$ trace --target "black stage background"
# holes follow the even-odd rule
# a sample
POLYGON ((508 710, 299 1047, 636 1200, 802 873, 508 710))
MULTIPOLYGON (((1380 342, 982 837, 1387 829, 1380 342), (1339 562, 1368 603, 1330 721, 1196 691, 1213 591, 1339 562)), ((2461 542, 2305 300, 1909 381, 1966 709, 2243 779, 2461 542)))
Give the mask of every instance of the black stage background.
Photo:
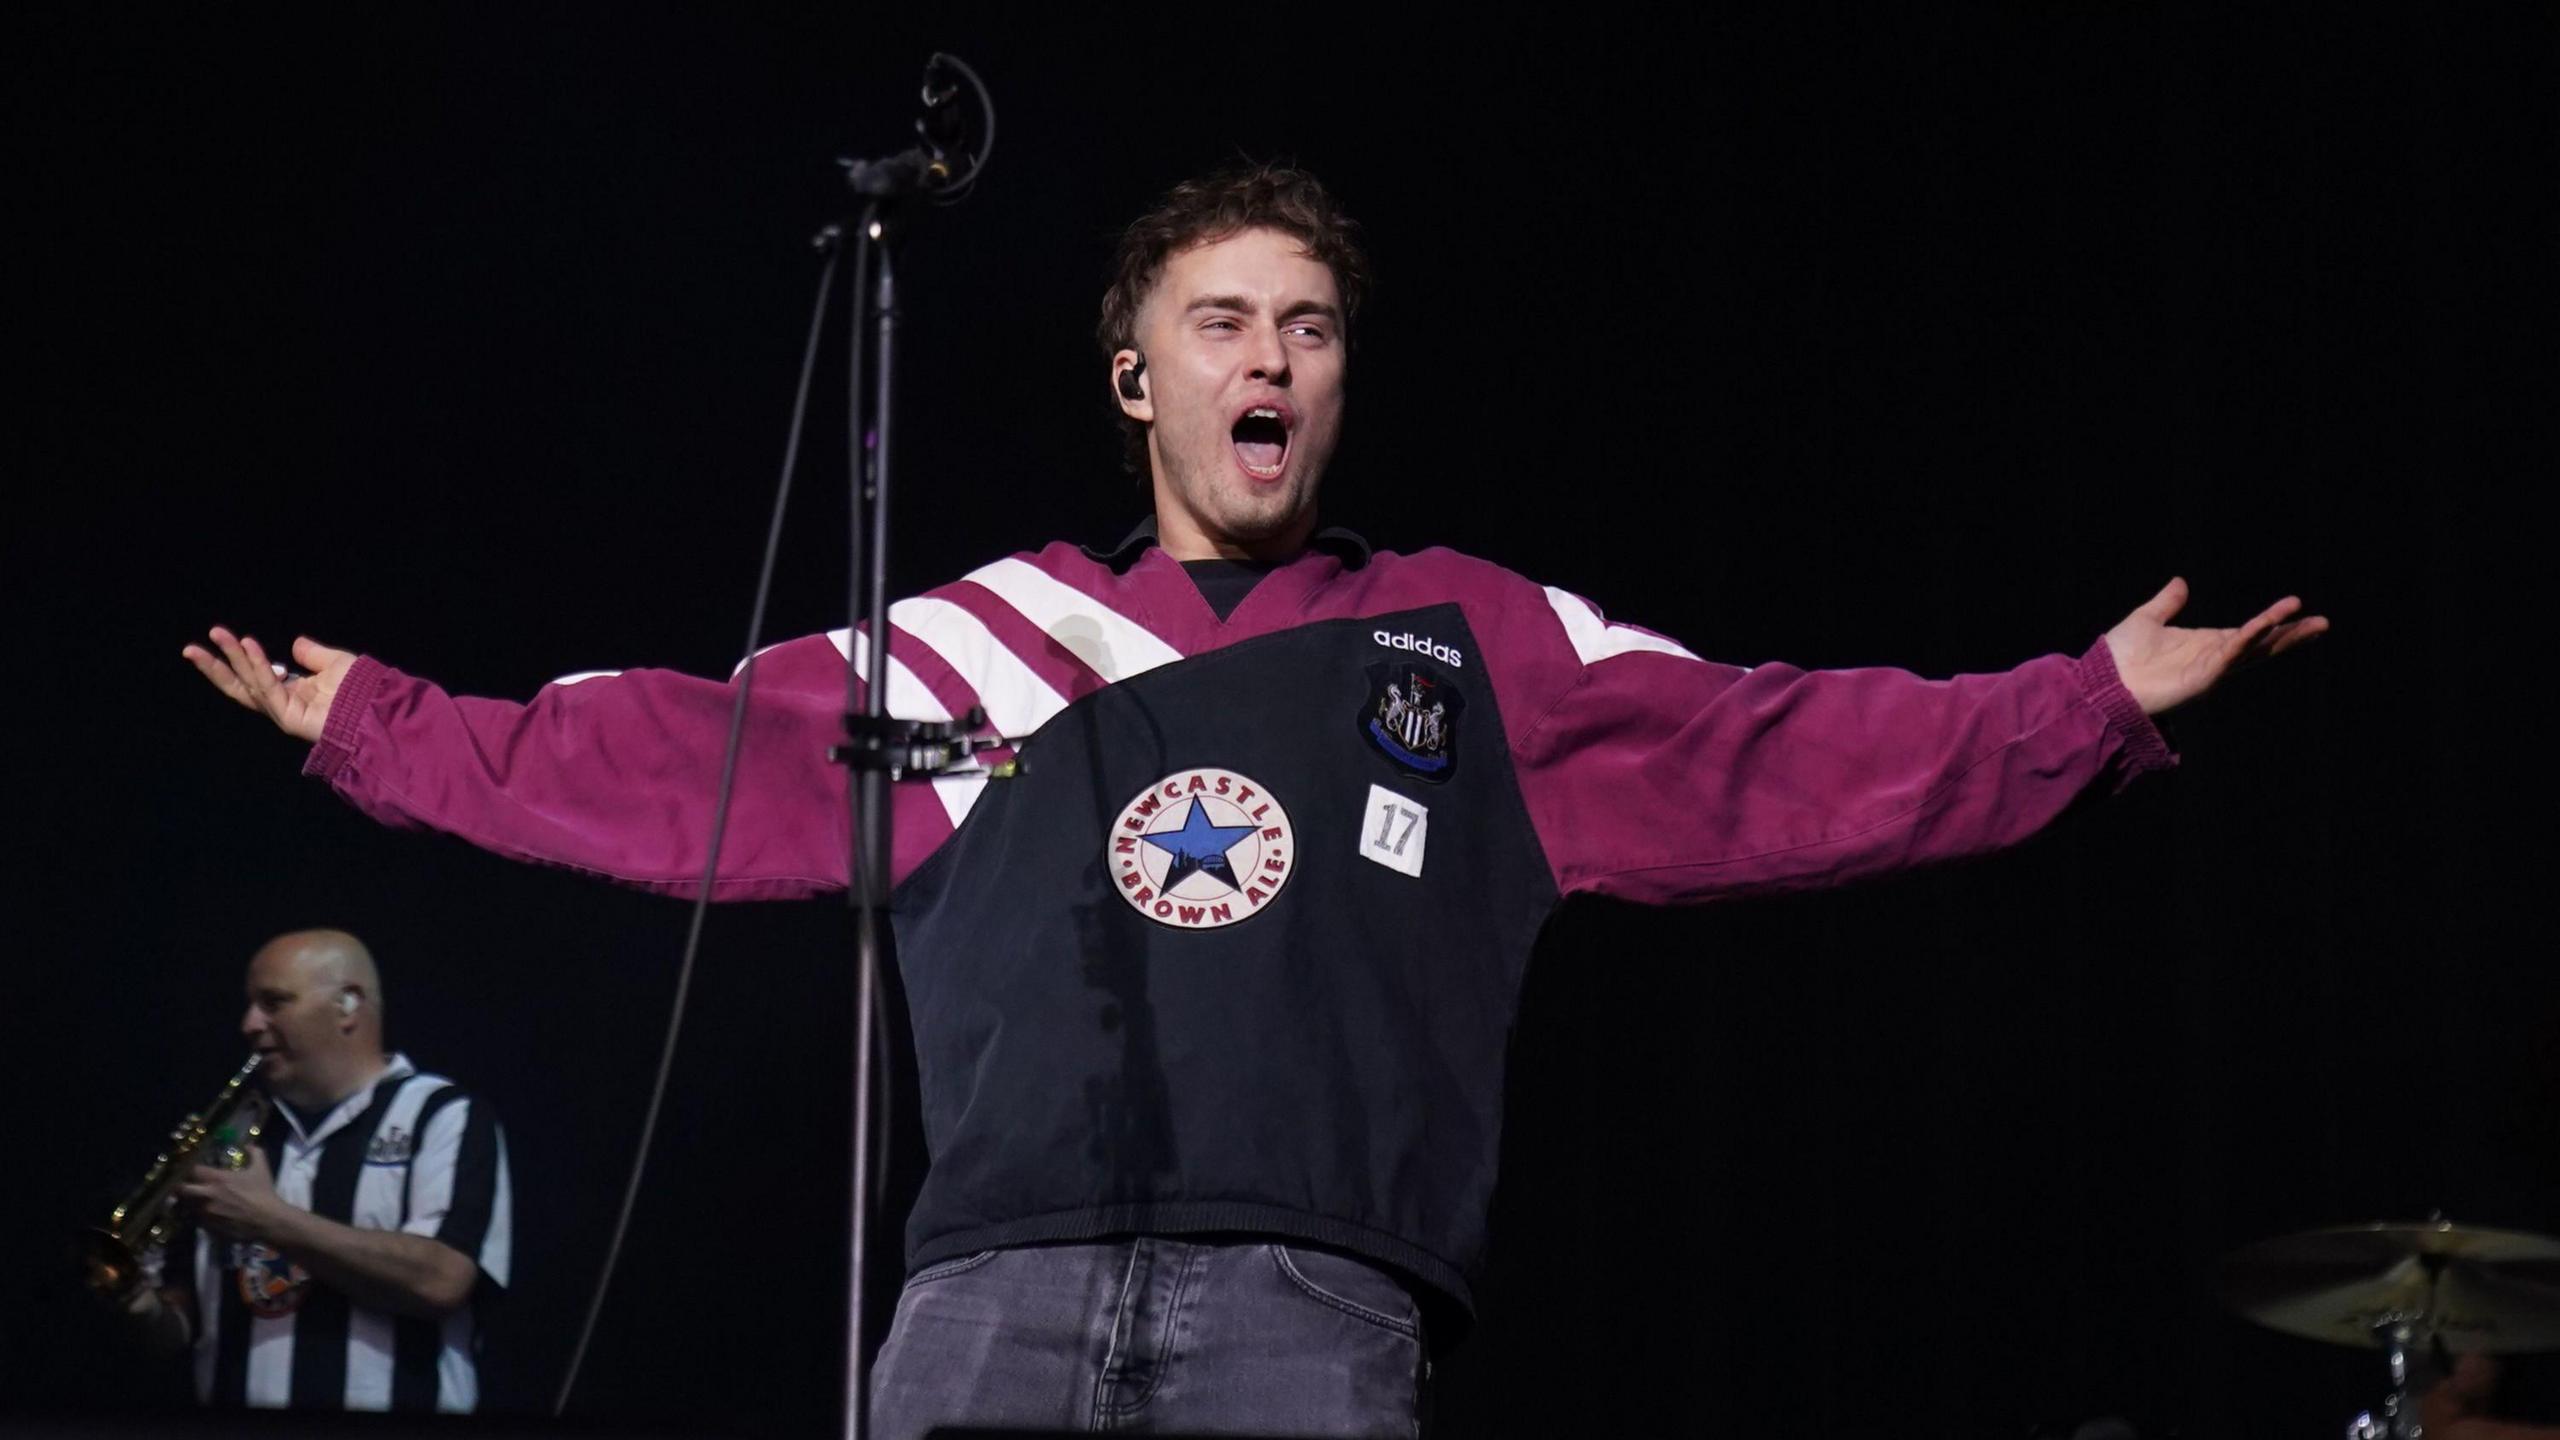
MULTIPOLYGON (((2435 15, 2056 7, 1875 24, 1832 6, 1652 33, 1473 18, 1408 44, 1312 17, 1109 9, 1080 29, 979 11, 931 25, 692 8, 493 7, 77 9, 12 22, 13 736, 17 1256, 0 1361, 15 1414, 97 1414, 167 1404, 173 1379, 111 1353, 41 1258, 139 1172, 161 1130, 235 1064, 240 965, 271 932, 329 922, 368 936, 385 963, 394 1042, 495 1100, 514 1144, 520 1283, 489 1329, 493 1407, 536 1411, 561 1373, 631 1148, 681 939, 682 907, 371 825, 295 774, 300 750, 209 693, 176 651, 216 620, 280 642, 299 626, 474 693, 520 696, 563 671, 651 664, 723 672, 736 658, 811 285, 810 231, 845 210, 831 157, 901 144, 919 64, 938 45, 977 64, 1002 104, 1002 144, 978 199, 922 225, 908 251, 902 590, 1056 537, 1109 538, 1136 516, 1089 333, 1112 232, 1168 183, 1241 150, 1309 163, 1368 221, 1382 271, 1327 514, 1396 549, 1448 543, 1578 591, 1722 659, 1958 671, 2079 647, 2176 572, 2214 623, 2297 589, 2338 622, 2332 639, 2175 721, 2184 769, 2000 861, 1835 896, 1667 913, 1575 906, 1555 924, 1528 987, 1484 1323, 1441 1370, 1444 1434, 2011 1435, 2117 1412, 2153 1435, 2329 1436, 2380 1378, 2372 1358, 2255 1333, 2215 1312, 2210 1261, 2231 1244, 2318 1224, 2426 1213, 2560 1231, 2560 1049, 2534 905, 2546 846, 2505 867, 2501 825, 2537 812, 2548 718, 2496 680, 2542 663, 2494 598, 2533 539, 2493 501, 2550 481, 2551 326, 2519 293, 2550 261, 2551 29, 2476 34, 2435 15)), ((676 1430, 822 1434, 836 1396, 849 985, 842 912, 816 904, 717 915, 661 1151, 576 1416, 676 1430)), ((837 623, 842 435, 829 405, 779 587, 778 634, 837 623)))

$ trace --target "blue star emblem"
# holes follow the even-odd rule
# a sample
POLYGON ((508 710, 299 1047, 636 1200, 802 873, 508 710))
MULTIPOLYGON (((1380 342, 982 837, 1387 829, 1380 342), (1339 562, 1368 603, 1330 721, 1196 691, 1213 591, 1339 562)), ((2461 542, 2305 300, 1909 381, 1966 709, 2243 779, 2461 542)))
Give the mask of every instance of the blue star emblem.
POLYGON ((1220 826, 1211 823, 1199 798, 1195 797, 1181 829, 1146 834, 1143 841, 1169 854, 1172 862, 1159 888, 1169 893, 1194 873, 1206 873, 1232 889, 1242 888, 1227 857, 1227 852, 1258 828, 1252 825, 1220 826))

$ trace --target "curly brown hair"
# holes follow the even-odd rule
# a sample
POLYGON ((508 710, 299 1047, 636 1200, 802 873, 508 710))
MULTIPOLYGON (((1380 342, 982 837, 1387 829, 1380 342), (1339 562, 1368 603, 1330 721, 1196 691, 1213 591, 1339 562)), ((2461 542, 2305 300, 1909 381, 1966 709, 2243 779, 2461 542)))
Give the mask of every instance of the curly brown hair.
MULTIPOLYGON (((1139 312, 1170 258, 1197 245, 1216 243, 1248 229, 1267 228, 1292 236, 1332 272, 1341 300, 1345 341, 1372 280, 1359 228, 1312 173, 1286 165, 1244 162, 1177 185, 1125 230, 1116 249, 1113 279, 1103 298, 1097 337, 1106 356, 1138 347, 1136 329, 1139 312)), ((1125 469, 1143 475, 1147 466, 1147 426, 1119 412, 1125 469)))

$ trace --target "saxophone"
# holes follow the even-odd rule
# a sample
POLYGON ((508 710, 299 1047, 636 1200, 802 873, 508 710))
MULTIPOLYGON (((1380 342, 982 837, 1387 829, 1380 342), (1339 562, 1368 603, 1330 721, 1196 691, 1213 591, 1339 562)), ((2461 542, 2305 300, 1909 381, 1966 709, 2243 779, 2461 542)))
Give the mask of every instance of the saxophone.
POLYGON ((202 1111, 186 1115, 171 1133, 169 1147, 158 1155, 134 1191, 112 1211, 106 1223, 85 1232, 83 1248, 88 1285, 100 1294, 122 1299, 142 1283, 144 1254, 165 1244, 176 1220, 177 1187, 194 1165, 211 1164, 239 1170, 247 1165, 267 1117, 267 1099, 247 1084, 264 1058, 252 1053, 202 1111))

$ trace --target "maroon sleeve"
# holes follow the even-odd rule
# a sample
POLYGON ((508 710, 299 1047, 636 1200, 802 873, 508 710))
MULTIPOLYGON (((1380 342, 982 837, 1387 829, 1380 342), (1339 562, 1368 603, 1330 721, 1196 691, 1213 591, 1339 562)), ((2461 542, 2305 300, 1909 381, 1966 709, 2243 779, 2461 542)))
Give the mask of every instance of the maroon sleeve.
MULTIPOLYGON (((636 670, 556 682, 525 703, 457 696, 365 657, 343 679, 324 730, 305 767, 362 811, 385 823, 442 830, 509 858, 557 865, 660 891, 693 894, 706 855, 736 685, 659 670, 636 670)), ((824 636, 776 645, 758 657, 714 898, 732 900, 801 896, 845 887, 849 844, 844 770, 825 757, 841 733, 845 670, 842 652, 824 636)), ((892 786, 896 861, 892 877, 901 878, 952 832, 952 821, 928 785, 892 786)))
POLYGON ((1808 888, 1996 850, 2032 835, 2086 788, 2175 763, 2166 745, 2122 684, 2103 640, 2077 660, 2051 655, 2007 672, 1934 681, 1887 668, 1808 672, 1777 664, 1749 669, 1707 662, 1650 633, 1607 623, 1580 598, 1549 590, 1558 640, 1530 664, 1554 675, 1551 697, 1517 732, 1513 747, 1523 793, 1560 888, 1661 904, 1808 888))

